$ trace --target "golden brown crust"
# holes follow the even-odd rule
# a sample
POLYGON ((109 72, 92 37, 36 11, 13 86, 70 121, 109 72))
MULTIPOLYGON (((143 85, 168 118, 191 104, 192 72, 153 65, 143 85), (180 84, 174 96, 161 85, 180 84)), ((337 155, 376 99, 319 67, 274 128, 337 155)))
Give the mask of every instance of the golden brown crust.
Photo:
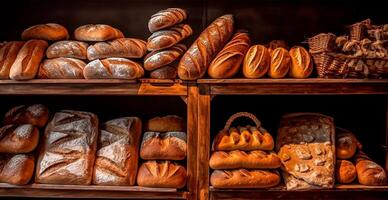
POLYGON ((140 151, 140 157, 145 160, 182 160, 186 158, 187 152, 186 134, 183 132, 168 132, 164 133, 154 132, 145 132, 144 135, 140 151))
POLYGON ((213 59, 217 54, 225 45, 227 43, 233 32, 233 27, 234 21, 232 15, 225 15, 218 18, 205 29, 191 46, 182 57, 178 66, 178 74, 181 80, 195 80, 202 77, 206 74, 208 67, 213 59))
POLYGON ((191 28, 188 24, 179 24, 175 26, 168 29, 155 32, 148 38, 147 43, 147 50, 152 51, 164 49, 171 47, 177 44, 181 41, 192 35, 193 32, 191 28))
POLYGON ((177 24, 183 21, 187 18, 187 14, 185 10, 178 8, 167 8, 169 9, 162 10, 151 16, 151 17, 148 23, 148 27, 151 33, 162 29, 168 28, 177 24))
POLYGON ((342 184, 347 184, 352 182, 357 178, 357 174, 356 169, 353 163, 349 161, 345 160, 337 160, 336 165, 336 181, 342 184))
POLYGON ((291 58, 287 50, 283 48, 277 48, 273 50, 271 54, 271 61, 270 68, 268 72, 268 75, 272 78, 282 78, 286 76, 290 68, 291 62, 291 58))
POLYGON ((313 70, 313 66, 311 57, 307 50, 304 48, 299 46, 295 46, 294 48, 293 46, 289 52, 291 59, 291 65, 289 73, 290 76, 296 78, 306 78, 310 76, 313 70))
POLYGON ((17 106, 12 108, 5 114, 3 123, 6 124, 31 124, 37 127, 42 128, 46 125, 47 122, 49 117, 49 111, 47 107, 41 104, 33 104, 35 105, 27 106, 23 105, 17 106))
POLYGON ((17 125, 11 124, 13 125, 6 125, 0 128, 0 153, 12 153, 16 154, 21 153, 28 153, 34 150, 38 144, 39 138, 39 130, 30 124, 17 125))
POLYGON ((187 49, 187 47, 183 44, 177 44, 167 49, 160 50, 151 52, 149 54, 148 53, 144 59, 144 68, 149 71, 155 70, 170 64, 179 59, 187 49))
POLYGON ((356 164, 356 168, 358 180, 359 183, 365 185, 372 185, 370 186, 377 185, 385 185, 387 182, 387 176, 385 170, 379 165, 373 161, 367 156, 366 156, 364 152, 360 151, 359 151, 357 155, 355 156, 356 164))
POLYGON ((99 42, 89 46, 87 49, 87 58, 90 60, 115 57, 122 58, 139 58, 143 57, 146 53, 146 42, 140 39, 132 38, 121 38, 106 42, 99 42))
POLYGON ((15 61, 19 51, 23 45, 24 43, 25 42, 13 41, 12 42, 8 42, 3 46, 1 47, 0 52, 0 79, 9 79, 9 73, 12 66, 15 61))
POLYGON ((232 38, 225 46, 216 56, 210 64, 208 71, 208 75, 213 78, 230 78, 238 73, 242 62, 247 51, 250 45, 250 40, 248 32, 236 32, 232 38))
POLYGON ((155 117, 149 120, 147 124, 146 125, 146 131, 162 132, 166 132, 177 131, 184 132, 186 131, 186 127, 185 120, 182 118, 178 116, 174 115, 166 115, 168 116, 159 117, 155 117))
POLYGON ((53 23, 49 23, 47 24, 40 24, 30 27, 23 31, 22 36, 21 36, 23 40, 37 39, 46 40, 50 41, 65 40, 69 38, 69 34, 67 30, 64 26, 57 24, 53 23))
POLYGON ((38 78, 45 79, 84 79, 83 72, 84 67, 86 66, 86 63, 81 60, 73 58, 67 58, 62 57, 58 58, 48 59, 44 60, 39 69, 38 76, 38 78))
POLYGON ((49 46, 46 52, 47 59, 48 58, 55 58, 64 57, 82 59, 86 59, 87 57, 87 52, 88 44, 84 42, 78 41, 73 41, 67 40, 65 41, 60 41, 56 42, 49 46))
POLYGON ((99 59, 89 62, 85 67, 83 72, 85 79, 136 79, 140 78, 144 76, 144 70, 140 64, 131 60, 124 58, 106 58, 108 59, 99 60, 99 59))
POLYGON ((28 183, 32 177, 34 173, 35 159, 33 155, 29 154, 4 154, 0 155, 0 182, 3 182, 15 185, 24 185, 28 183))
POLYGON ((250 47, 244 58, 243 71, 243 75, 247 78, 259 78, 263 76, 267 73, 268 70, 270 65, 271 59, 270 55, 267 49, 262 45, 255 45, 251 47, 250 47))
POLYGON ((119 30, 111 26, 103 24, 87 24, 89 25, 84 25, 77 28, 74 32, 74 36, 76 40, 83 41, 92 41, 99 42, 116 39, 124 37, 123 33, 119 30))
POLYGON ((268 153, 264 151, 256 150, 247 152, 238 150, 228 152, 222 151, 217 151, 213 152, 210 158, 209 165, 212 169, 236 169, 240 168, 253 169, 275 169, 280 167, 281 163, 280 159, 274 152, 268 153))
POLYGON ((186 170, 184 167, 169 161, 147 161, 141 165, 139 169, 137 178, 137 182, 139 186, 149 187, 172 188, 183 188, 186 184, 186 177, 187 179, 186 170))
POLYGON ((255 170, 237 169, 235 170, 214 170, 210 178, 210 182, 213 187, 218 188, 268 188, 276 186, 280 183, 280 176, 278 172, 273 170, 255 170))

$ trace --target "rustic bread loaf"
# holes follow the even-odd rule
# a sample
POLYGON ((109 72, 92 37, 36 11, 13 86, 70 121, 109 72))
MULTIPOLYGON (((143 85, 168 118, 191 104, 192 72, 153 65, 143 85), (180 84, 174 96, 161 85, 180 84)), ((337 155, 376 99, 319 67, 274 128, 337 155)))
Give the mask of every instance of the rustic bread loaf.
POLYGON ((280 176, 278 172, 273 170, 255 170, 237 169, 235 170, 214 170, 210 178, 210 182, 213 187, 218 188, 268 188, 276 186, 280 183, 280 176))
POLYGON ((83 74, 86 79, 135 79, 140 78, 144 76, 144 70, 140 64, 131 60, 123 58, 106 58, 108 59, 99 60, 99 59, 89 62, 84 68, 83 74))
POLYGON ((84 68, 87 64, 83 61, 78 59, 72 58, 68 58, 60 57, 62 58, 58 58, 48 59, 44 60, 39 69, 38 76, 38 78, 45 79, 84 79, 83 72, 84 68))
POLYGON ((16 41, 12 41, 14 42, 7 42, 4 46, 0 48, 0 79, 9 79, 9 74, 11 67, 16 59, 17 56, 19 51, 20 50, 24 43, 22 42, 16 41))
POLYGON ((87 52, 88 44, 84 42, 79 41, 75 41, 67 40, 65 41, 59 41, 54 43, 49 46, 46 52, 47 59, 48 58, 55 58, 64 57, 82 59, 86 59, 87 57, 87 52))
POLYGON ((353 133, 350 132, 344 129, 338 128, 336 130, 336 155, 338 159, 349 159, 353 157, 355 155, 358 148, 361 149, 361 145, 356 138, 353 133))
POLYGON ((39 140, 39 130, 32 125, 28 124, 19 125, 9 124, 11 125, 6 125, 0 128, 0 153, 28 153, 34 150, 38 144, 39 140))
POLYGON ((148 39, 147 44, 147 50, 152 51, 164 49, 171 47, 190 36, 193 32, 191 28, 188 24, 179 24, 175 26, 165 30, 161 30, 153 33, 148 39))
POLYGON ((144 68, 149 71, 155 70, 170 64, 180 58, 183 53, 187 50, 187 47, 183 44, 177 44, 167 49, 159 50, 148 53, 144 59, 144 68))
POLYGON ((225 46, 216 56, 210 64, 208 71, 208 75, 213 78, 230 78, 236 75, 239 71, 240 67, 245 55, 248 50, 250 45, 250 40, 248 32, 236 32, 232 38, 225 46))
POLYGON ((98 150, 97 150, 93 173, 93 184, 100 185, 134 185, 136 180, 138 161, 138 155, 140 139, 142 124, 140 119, 136 117, 125 117, 116 119, 105 122, 102 128, 98 140, 98 150))
POLYGON ((251 46, 245 56, 243 66, 243 75, 247 78, 259 78, 265 75, 267 72, 269 68, 271 60, 271 58, 267 48, 262 45, 253 45, 252 48, 251 46))
POLYGON ((42 59, 44 57, 45 51, 48 45, 47 41, 41 40, 30 40, 26 42, 21 48, 15 60, 10 69, 9 75, 11 79, 16 80, 24 80, 33 79, 38 71, 39 66, 42 59))
POLYGON ((159 117, 155 117, 149 120, 147 124, 146 125, 146 131, 161 132, 169 132, 173 131, 180 132, 184 132, 186 131, 186 127, 185 120, 182 118, 178 116, 174 115, 166 115, 168 116, 159 117))
POLYGON ((268 153, 264 151, 256 150, 247 152, 238 150, 233 151, 226 152, 224 151, 217 151, 213 152, 210 158, 209 164, 210 168, 215 169, 237 169, 241 168, 252 169, 275 169, 280 167, 281 163, 280 159, 274 152, 268 153))
POLYGON ((291 64, 289 74, 291 77, 298 78, 306 78, 310 76, 313 70, 313 66, 311 57, 307 50, 304 48, 299 46, 295 46, 294 48, 293 46, 289 52, 291 59, 291 64))
POLYGON ((182 160, 186 158, 187 152, 187 140, 186 133, 182 132, 167 132, 163 133, 157 132, 145 132, 143 138, 140 150, 140 157, 145 160, 182 160))
POLYGON ((357 177, 357 175, 356 168, 352 162, 345 160, 337 160, 336 165, 336 178, 337 182, 343 184, 347 184, 353 182, 357 177))
POLYGON ((278 49, 274 49, 271 54, 271 62, 268 74, 271 78, 282 78, 286 76, 289 71, 291 63, 291 58, 288 51, 286 49, 282 48, 276 48, 278 49))
POLYGON ((161 68, 155 70, 150 73, 150 77, 152 78, 159 79, 176 79, 177 77, 177 71, 176 67, 167 65, 161 68))
POLYGON ((12 108, 5 114, 3 123, 6 124, 30 124, 37 127, 42 128, 45 126, 48 120, 49 116, 49 111, 47 107, 41 104, 33 104, 35 105, 27 106, 23 105, 17 106, 12 108))
POLYGON ((233 27, 234 21, 232 15, 225 15, 218 18, 205 29, 191 46, 182 57, 178 66, 178 74, 181 80, 195 80, 204 76, 210 64, 213 59, 217 54, 225 45, 229 40, 233 32, 233 27))
POLYGON ((331 188, 334 186, 335 162, 335 156, 334 139, 335 129, 332 117, 314 113, 295 113, 283 116, 278 131, 276 146, 280 158, 282 162, 282 168, 286 183, 287 190, 311 189, 322 188, 331 188))
POLYGON ((228 130, 223 130, 217 134, 213 141, 213 150, 225 151, 240 150, 244 151, 261 150, 273 150, 274 146, 274 142, 272 136, 265 129, 260 127, 259 129, 248 125, 249 126, 235 128, 233 127, 228 130))
POLYGON ((124 37, 123 33, 119 30, 111 26, 102 24, 87 24, 89 25, 84 25, 77 28, 74 32, 74 36, 76 40, 83 41, 93 41, 95 42, 104 41, 116 39, 124 37))
POLYGON ((360 151, 358 151, 358 153, 355 157, 356 168, 358 180, 359 183, 363 185, 368 185, 372 186, 379 185, 385 185, 387 182, 387 176, 385 170, 379 165, 370 159, 364 152, 360 151))
POLYGON ((95 159, 96 148, 98 132, 98 119, 95 114, 87 112, 66 110, 63 110, 56 113, 46 127, 37 163, 35 178, 35 183, 56 184, 86 185, 91 184, 93 172, 93 167, 95 159))
POLYGON ((167 8, 169 9, 162 10, 151 16, 151 17, 148 23, 148 27, 150 32, 154 32, 163 29, 168 28, 182 22, 183 21, 187 18, 187 14, 185 10, 178 8, 167 8))
POLYGON ((22 36, 21 36, 23 40, 37 39, 46 40, 50 41, 65 40, 69 38, 69 34, 67 30, 64 26, 57 24, 53 23, 49 23, 47 24, 40 24, 32 26, 23 31, 22 36))
POLYGON ((18 185, 24 185, 28 183, 32 177, 34 173, 34 171, 35 159, 33 155, 27 154, 0 154, 0 182, 4 182, 9 184, 18 185))
POLYGON ((141 165, 139 169, 137 178, 137 182, 139 186, 149 187, 168 188, 183 188, 186 184, 187 175, 186 174, 186 169, 182 166, 169 161, 147 161, 141 165))
POLYGON ((140 39, 130 38, 121 38, 106 42, 99 42, 89 46, 87 49, 87 56, 89 60, 93 60, 98 59, 115 57, 124 58, 139 58, 143 57, 146 53, 146 42, 140 39))

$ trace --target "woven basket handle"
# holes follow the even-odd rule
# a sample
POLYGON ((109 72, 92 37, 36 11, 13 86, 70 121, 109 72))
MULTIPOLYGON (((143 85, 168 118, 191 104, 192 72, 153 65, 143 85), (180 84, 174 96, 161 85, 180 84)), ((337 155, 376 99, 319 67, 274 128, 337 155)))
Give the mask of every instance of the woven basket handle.
POLYGON ((261 123, 257 118, 256 116, 250 113, 246 112, 240 112, 236 113, 229 117, 229 118, 226 123, 224 127, 224 130, 228 130, 233 122, 234 122, 235 119, 242 117, 246 117, 252 120, 255 124, 257 128, 261 127, 261 123))

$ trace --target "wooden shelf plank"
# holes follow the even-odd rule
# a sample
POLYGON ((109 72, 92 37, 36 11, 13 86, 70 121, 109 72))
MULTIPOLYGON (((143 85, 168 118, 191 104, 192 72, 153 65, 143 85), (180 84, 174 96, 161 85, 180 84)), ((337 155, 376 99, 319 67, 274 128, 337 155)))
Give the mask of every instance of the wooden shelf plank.
POLYGON ((61 185, 39 184, 34 184, 22 186, 18 186, 2 183, 0 183, 0 196, 15 197, 37 197, 46 198, 50 197, 61 198, 115 198, 138 199, 186 199, 188 195, 188 192, 178 191, 174 188, 152 188, 136 186, 108 186, 86 185, 61 185))
MULTIPOLYGON (((358 184, 349 184, 345 185, 339 184, 334 186, 334 188, 330 189, 326 189, 308 190, 313 192, 328 191, 348 191, 363 190, 361 191, 369 190, 380 191, 378 190, 387 191, 388 193, 388 185, 380 186, 369 186, 358 184)), ((263 189, 223 189, 215 188, 212 186, 209 187, 209 191, 218 192, 242 192, 246 191, 255 192, 253 191, 260 192, 281 191, 288 192, 302 192, 300 191, 287 191, 285 185, 280 185, 275 187, 263 189)))
POLYGON ((197 81, 201 89, 200 93, 208 93, 212 95, 231 95, 278 94, 384 94, 384 95, 388 94, 388 80, 386 79, 379 80, 373 79, 332 79, 311 78, 307 79, 201 79, 197 81), (209 85, 209 90, 203 89, 206 87, 200 85, 209 85))

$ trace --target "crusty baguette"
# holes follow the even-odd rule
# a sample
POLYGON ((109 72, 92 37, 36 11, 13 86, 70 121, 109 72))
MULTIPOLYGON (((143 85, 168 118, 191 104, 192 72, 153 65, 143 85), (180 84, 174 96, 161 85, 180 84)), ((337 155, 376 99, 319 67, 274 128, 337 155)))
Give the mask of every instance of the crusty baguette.
POLYGON ((64 40, 69 38, 69 34, 67 30, 64 26, 57 24, 53 23, 49 23, 47 24, 40 24, 30 27, 23 31, 22 35, 22 39, 25 40, 34 39, 38 39, 51 41, 64 40))
POLYGON ((131 60, 123 58, 106 58, 108 59, 99 60, 99 59, 89 62, 85 67, 83 72, 85 79, 135 79, 140 78, 144 76, 144 70, 140 64, 131 60))
POLYGON ((247 152, 238 150, 228 152, 222 151, 217 151, 213 152, 210 158, 209 165, 212 169, 237 169, 241 168, 252 169, 275 169, 280 167, 281 163, 280 159, 275 153, 271 152, 272 153, 267 153, 264 151, 256 150, 247 152))
POLYGON ((14 42, 7 42, 0 50, 0 79, 9 79, 9 75, 10 69, 15 61, 19 51, 23 45, 25 43, 17 41, 12 41, 14 42))
POLYGON ((205 29, 191 46, 182 57, 178 66, 178 73, 179 77, 183 80, 195 80, 204 76, 210 64, 213 59, 217 54, 225 45, 229 40, 233 32, 233 27, 234 21, 232 15, 225 15, 218 18, 205 29))
POLYGON ((143 57, 146 53, 147 49, 146 48, 146 42, 140 39, 130 38, 122 38, 106 42, 99 42, 93 45, 90 45, 87 49, 87 56, 89 60, 93 60, 98 59, 115 57, 122 58, 139 58, 143 57))
POLYGON ((187 49, 187 47, 183 44, 178 44, 166 49, 151 52, 145 56, 144 61, 144 68, 149 71, 155 70, 170 64, 182 56, 183 54, 187 49))
POLYGON ((187 14, 186 11, 180 8, 167 8, 169 9, 162 10, 151 16, 151 17, 148 23, 148 27, 151 33, 162 29, 168 28, 177 24, 183 21, 187 18, 187 14))
POLYGON ((124 37, 123 33, 119 30, 111 26, 103 24, 87 24, 89 25, 84 25, 77 28, 74 32, 74 36, 76 40, 83 41, 94 41, 94 42, 111 40, 115 39, 122 38, 124 37))
POLYGON ((83 74, 83 70, 86 65, 87 64, 83 61, 78 59, 72 58, 66 58, 60 57, 62 58, 58 58, 48 59, 44 60, 39 69, 38 76, 38 78, 47 79, 82 79, 84 78, 83 74))
POLYGON ((78 41, 64 40, 66 41, 60 41, 56 42, 49 46, 46 52, 47 59, 48 58, 54 58, 65 57, 81 59, 86 59, 87 57, 87 52, 88 44, 84 42, 78 41))
POLYGON ((193 32, 191 28, 188 24, 179 24, 175 26, 165 30, 161 30, 153 33, 148 39, 147 44, 147 49, 150 51, 165 49, 171 47, 190 36, 193 32))
POLYGON ((210 181, 211 185, 216 188, 268 188, 276 186, 280 183, 280 176, 278 172, 274 170, 255 170, 237 169, 235 170, 216 170, 211 174, 210 181))

